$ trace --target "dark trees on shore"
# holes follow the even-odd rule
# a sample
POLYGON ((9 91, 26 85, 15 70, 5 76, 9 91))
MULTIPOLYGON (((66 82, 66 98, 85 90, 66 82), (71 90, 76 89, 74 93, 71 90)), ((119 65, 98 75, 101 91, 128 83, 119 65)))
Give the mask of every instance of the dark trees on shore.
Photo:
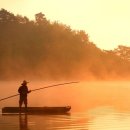
POLYGON ((0 79, 15 78, 22 78, 26 76, 35 78, 58 79, 108 79, 117 78, 115 77, 121 78, 122 76, 128 78, 129 74, 130 67, 129 58, 130 52, 128 48, 123 48, 119 47, 117 50, 109 51, 104 51, 96 47, 96 45, 89 40, 89 36, 82 30, 72 30, 69 26, 59 23, 55 21, 51 22, 47 19, 43 13, 39 13, 35 15, 35 20, 33 21, 24 16, 18 15, 15 16, 13 13, 11 13, 4 9, 0 9, 0 14, 0 73, 1 71, 0 79), (123 57, 123 52, 127 49, 127 56, 123 57))

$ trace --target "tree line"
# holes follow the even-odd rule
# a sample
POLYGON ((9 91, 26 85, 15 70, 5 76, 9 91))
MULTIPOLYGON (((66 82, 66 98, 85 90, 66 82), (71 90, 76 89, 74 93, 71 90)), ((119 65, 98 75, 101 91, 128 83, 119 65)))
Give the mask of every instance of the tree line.
POLYGON ((42 12, 35 14, 35 20, 30 20, 26 16, 16 15, 10 12, 5 9, 1 9, 0 12, 0 63, 1 61, 0 68, 0 73, 1 71, 0 79, 11 79, 27 77, 29 78, 52 79, 77 79, 88 80, 92 79, 101 80, 114 79, 129 78, 130 66, 130 47, 120 46, 115 49, 110 51, 102 50, 95 45, 94 43, 89 40, 89 37, 84 30, 72 30, 71 27, 56 21, 50 22, 45 16, 42 12))

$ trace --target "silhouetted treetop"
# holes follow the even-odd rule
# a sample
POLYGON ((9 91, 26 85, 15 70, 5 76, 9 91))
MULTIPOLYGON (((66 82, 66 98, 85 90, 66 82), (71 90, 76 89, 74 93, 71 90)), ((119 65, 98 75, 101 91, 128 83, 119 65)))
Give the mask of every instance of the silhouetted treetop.
POLYGON ((119 45, 118 48, 114 49, 113 53, 120 57, 121 58, 125 60, 126 60, 130 61, 130 47, 125 46, 121 45, 119 45))
POLYGON ((3 9, 1 9, 0 14, 0 23, 10 23, 18 21, 16 19, 16 18, 13 13, 9 13, 7 10, 3 9))
POLYGON ((1 74, 0 79, 4 78, 3 79, 15 77, 19 78, 27 76, 30 77, 59 79, 70 79, 74 78, 83 79, 88 79, 92 78, 99 79, 105 79, 114 77, 119 75, 125 77, 129 76, 130 66, 129 60, 130 56, 130 47, 120 46, 116 49, 112 51, 103 51, 97 47, 94 43, 90 41, 87 33, 83 30, 72 30, 70 26, 60 23, 56 21, 50 22, 45 16, 42 12, 35 14, 35 20, 30 20, 26 16, 16 15, 16 16, 12 13, 11 13, 4 9, 0 9, 0 62, 1 60, 0 69, 1 74))

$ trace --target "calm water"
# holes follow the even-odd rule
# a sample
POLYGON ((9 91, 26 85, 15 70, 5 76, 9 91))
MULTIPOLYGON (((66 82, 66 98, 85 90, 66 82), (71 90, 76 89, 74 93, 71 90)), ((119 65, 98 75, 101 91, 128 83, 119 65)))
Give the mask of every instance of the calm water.
MULTIPOLYGON (((31 93, 28 98, 29 98, 29 106, 60 106, 71 105, 72 108, 69 114, 65 115, 0 115, 0 130, 130 130, 130 84, 127 82, 93 82, 88 83, 83 83, 75 84, 59 87, 48 89, 34 93, 31 93)), ((1 82, 0 91, 1 98, 12 95, 17 93, 17 89, 20 82, 11 82, 9 83, 5 82, 1 82)), ((18 105, 18 97, 10 99, 0 102, 0 107, 10 106, 14 106, 18 105)), ((33 82, 29 84, 30 89, 51 85, 48 83, 33 82)))

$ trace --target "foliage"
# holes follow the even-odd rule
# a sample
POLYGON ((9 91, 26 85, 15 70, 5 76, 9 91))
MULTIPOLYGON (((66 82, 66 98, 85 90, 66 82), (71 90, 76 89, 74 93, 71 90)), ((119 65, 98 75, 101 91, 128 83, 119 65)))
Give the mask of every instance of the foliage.
POLYGON ((51 22, 46 18, 44 14, 40 12, 35 15, 35 21, 30 21, 27 17, 19 15, 15 15, 11 13, 4 9, 0 9, 0 62, 1 60, 0 69, 1 74, 0 79, 15 78, 27 78, 25 77, 31 78, 58 79, 109 79, 117 76, 122 77, 127 77, 130 69, 130 65, 129 61, 123 60, 129 58, 129 54, 125 55, 123 55, 126 50, 128 54, 130 49, 125 47, 121 46, 116 50, 112 51, 102 51, 101 49, 97 48, 95 44, 89 40, 89 36, 82 30, 72 30, 69 26, 59 23, 55 21, 51 22))
POLYGON ((112 52, 115 54, 125 60, 130 61, 130 47, 122 46, 124 45, 119 45, 118 48, 117 48, 112 52))

